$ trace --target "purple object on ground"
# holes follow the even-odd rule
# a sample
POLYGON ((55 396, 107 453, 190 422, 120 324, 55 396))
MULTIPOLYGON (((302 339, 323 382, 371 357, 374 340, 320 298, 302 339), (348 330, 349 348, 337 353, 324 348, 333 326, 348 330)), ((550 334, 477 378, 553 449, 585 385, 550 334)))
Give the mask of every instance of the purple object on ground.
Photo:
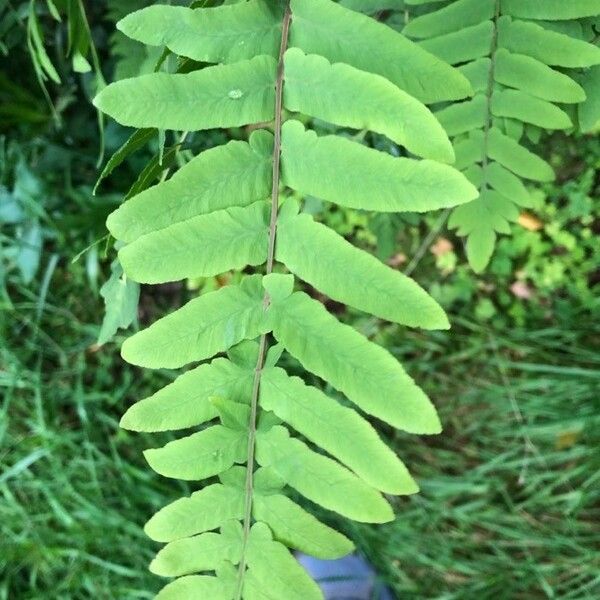
POLYGON ((326 600, 392 600, 392 594, 377 579, 375 572, 363 559, 356 555, 352 555, 338 560, 321 560, 301 554, 296 558, 317 582, 323 591, 326 600))

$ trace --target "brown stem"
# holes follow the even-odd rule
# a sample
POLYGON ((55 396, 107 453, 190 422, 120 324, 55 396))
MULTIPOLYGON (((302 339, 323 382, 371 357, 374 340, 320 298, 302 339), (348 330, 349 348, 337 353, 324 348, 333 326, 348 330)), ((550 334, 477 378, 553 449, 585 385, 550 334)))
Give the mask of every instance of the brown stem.
MULTIPOLYGON (((273 272, 279 201, 280 171, 281 155, 281 137, 283 105, 284 69, 284 55, 288 45, 291 12, 288 0, 286 4, 282 25, 282 33, 275 87, 274 147, 273 152, 271 210, 266 271, 267 276, 273 272)), ((254 376, 251 403, 251 409, 248 434, 247 465, 245 487, 245 507, 244 514, 242 550, 238 573, 238 583, 236 595, 236 600, 241 600, 243 591, 244 575, 246 568, 246 552, 251 526, 252 516, 254 481, 254 470, 258 405, 261 377, 265 362, 267 347, 267 334, 260 336, 259 351, 254 376)), ((265 291, 263 303, 264 311, 268 309, 270 302, 269 294, 265 291)))

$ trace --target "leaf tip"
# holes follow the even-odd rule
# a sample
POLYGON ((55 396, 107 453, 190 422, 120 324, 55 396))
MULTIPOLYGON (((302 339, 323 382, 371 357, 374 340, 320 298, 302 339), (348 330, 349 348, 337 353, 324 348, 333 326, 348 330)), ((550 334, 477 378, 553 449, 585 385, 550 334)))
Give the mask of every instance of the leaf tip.
POLYGON ((435 329, 438 330, 450 330, 451 328, 451 324, 449 319, 446 313, 442 310, 440 316, 439 314, 439 319, 436 323, 436 325, 435 329))
POLYGON ((118 221, 119 223, 118 214, 120 209, 116 209, 115 211, 111 212, 108 216, 106 220, 106 226, 111 235, 117 239, 119 239, 118 232, 118 221))
POLYGON ((462 203, 470 202, 477 199, 480 194, 478 188, 474 184, 467 180, 467 184, 465 190, 466 190, 465 194, 465 198, 462 203))
POLYGON ((446 164, 451 165, 455 163, 456 159, 456 155, 452 144, 447 137, 443 144, 440 145, 439 154, 438 160, 446 164))
POLYGON ((144 533, 152 540, 157 542, 164 543, 168 543, 174 539, 170 536, 165 534, 161 526, 160 517, 161 511, 152 516, 146 523, 143 528, 144 533))
POLYGON ((157 576, 166 577, 171 577, 176 574, 174 569, 172 565, 168 565, 170 561, 163 559, 161 550, 157 555, 151 562, 148 568, 150 572, 157 576))
MULTIPOLYGON (((140 283, 157 283, 154 280, 150 281, 151 277, 145 276, 142 273, 144 269, 143 260, 140 262, 139 244, 131 243, 122 247, 118 252, 118 258, 124 272, 130 280, 140 283)), ((115 236, 111 230, 111 235, 115 236)))
POLYGON ((128 431, 140 431, 138 427, 135 424, 134 413, 133 408, 135 407, 130 407, 121 418, 119 422, 119 427, 128 431))
POLYGON ((92 100, 93 105, 96 109, 101 110, 102 98, 103 90, 96 94, 92 100))
POLYGON ((394 511, 390 504, 385 500, 385 505, 382 509, 379 517, 376 522, 381 523, 388 523, 394 521, 395 517, 394 511))
POLYGON ((136 36, 136 32, 139 28, 140 20, 137 14, 143 11, 135 11, 128 14, 119 20, 116 24, 116 29, 131 39, 140 41, 136 36))
POLYGON ((163 471, 161 461, 161 448, 156 449, 151 448, 143 451, 143 455, 149 466, 157 473, 166 476, 163 471))
POLYGON ((136 366, 145 367, 149 366, 141 358, 138 346, 138 334, 134 334, 134 335, 126 339, 121 346, 121 357, 128 363, 136 366))
POLYGON ((439 435, 443 430, 442 424, 436 410, 432 407, 433 414, 428 423, 423 429, 421 433, 423 435, 439 435))
POLYGON ((410 425, 401 428, 409 433, 417 435, 439 435, 442 431, 442 424, 436 409, 429 399, 425 396, 426 403, 421 403, 421 407, 418 414, 412 419, 410 425))

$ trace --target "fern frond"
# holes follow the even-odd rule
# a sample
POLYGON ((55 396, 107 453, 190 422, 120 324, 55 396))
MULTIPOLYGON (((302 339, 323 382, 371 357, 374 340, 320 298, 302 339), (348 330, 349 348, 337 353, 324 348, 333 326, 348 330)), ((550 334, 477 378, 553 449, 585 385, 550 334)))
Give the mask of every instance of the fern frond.
MULTIPOLYGON (((442 308, 415 282, 387 266, 302 212, 295 198, 308 194, 352 208, 377 211, 421 211, 463 205, 478 196, 476 187, 450 164, 455 153, 441 124, 424 104, 467 97, 472 92, 467 77, 387 26, 329 0, 252 0, 204 9, 156 6, 134 12, 118 26, 134 39, 207 63, 186 74, 159 72, 113 83, 96 98, 96 105, 123 124, 135 127, 189 131, 250 125, 254 130, 248 142, 234 141, 199 154, 168 179, 135 195, 108 218, 109 230, 123 245, 118 254, 127 276, 139 282, 155 283, 252 270, 238 282, 202 295, 128 339, 121 350, 125 361, 148 368, 178 368, 205 360, 126 412, 120 425, 135 431, 191 430, 183 437, 144 453, 149 465, 163 476, 206 483, 198 491, 163 508, 145 525, 148 536, 166 544, 149 568, 158 575, 177 578, 159 593, 161 599, 204 598, 231 600, 267 598, 309 600, 323 598, 318 587, 292 557, 288 547, 331 560, 352 551, 352 541, 321 522, 285 495, 289 488, 322 507, 359 522, 382 523, 394 518, 385 494, 414 494, 419 488, 400 459, 383 443, 365 413, 412 433, 433 434, 442 428, 432 403, 391 354, 330 314, 322 304, 302 291, 304 281, 330 297, 381 318, 427 330, 450 326, 442 308), (313 118, 341 127, 378 132, 419 158, 398 158, 337 135, 320 135, 309 126, 313 118), (345 405, 276 365, 284 352, 347 397, 353 407, 345 405)), ((499 187, 515 189, 515 181, 502 170, 498 175, 499 187)))
MULTIPOLYGON (((600 64, 600 49, 572 34, 579 24, 570 20, 600 15, 600 1, 590 0, 457 0, 441 7, 433 0, 406 0, 407 5, 424 5, 425 12, 408 21, 403 33, 419 42, 420 46, 459 69, 470 81, 475 92, 474 99, 441 108, 436 115, 453 140, 457 159, 456 164, 479 189, 479 197, 470 204, 455 208, 448 224, 467 238, 467 258, 476 272, 483 271, 491 258, 498 233, 510 234, 510 224, 519 217, 518 207, 528 203, 522 186, 502 175, 502 183, 498 184, 499 167, 531 181, 550 181, 553 177, 551 166, 522 145, 523 137, 537 138, 542 131, 569 130, 574 126, 568 106, 585 102, 587 90, 564 69, 588 68, 600 64)), ((582 103, 583 128, 591 128, 593 107, 582 103)))

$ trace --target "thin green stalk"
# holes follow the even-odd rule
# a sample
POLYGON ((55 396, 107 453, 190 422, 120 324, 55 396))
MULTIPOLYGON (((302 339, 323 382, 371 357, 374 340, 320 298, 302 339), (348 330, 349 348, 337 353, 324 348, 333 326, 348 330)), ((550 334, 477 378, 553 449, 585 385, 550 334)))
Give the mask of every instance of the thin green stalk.
MULTIPOLYGON (((266 275, 273 273, 279 201, 280 169, 281 155, 281 135, 283 115, 284 58, 288 43, 291 14, 289 3, 287 1, 282 24, 282 33, 276 80, 274 138, 272 177, 271 211, 269 231, 268 253, 266 267, 266 275)), ((267 347, 267 337, 265 333, 260 337, 258 357, 255 370, 251 400, 251 410, 248 435, 247 464, 245 487, 245 507, 244 514, 242 550, 238 573, 238 583, 236 595, 236 600, 241 600, 243 591, 244 575, 246 568, 246 553, 252 519, 254 480, 254 469, 258 406, 261 377, 265 362, 267 347)), ((270 297, 265 291, 263 305, 265 312, 270 304, 270 297)))

